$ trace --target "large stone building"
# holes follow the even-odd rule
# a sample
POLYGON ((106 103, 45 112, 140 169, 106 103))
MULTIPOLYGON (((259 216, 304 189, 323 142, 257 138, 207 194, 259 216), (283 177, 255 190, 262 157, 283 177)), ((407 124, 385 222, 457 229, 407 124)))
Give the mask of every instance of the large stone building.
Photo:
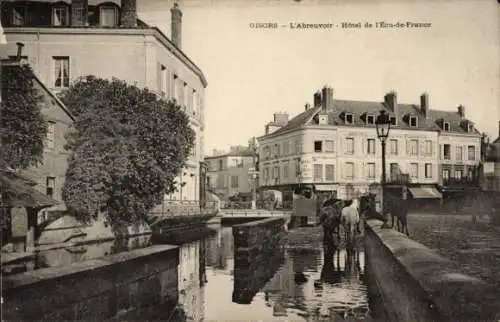
POLYGON ((90 1, 77 0, 59 1, 39 1, 2 1, 1 18, 8 44, 0 48, 0 56, 14 56, 16 52, 15 43, 21 41, 24 45, 24 58, 29 62, 39 78, 51 91, 57 92, 67 87, 80 76, 91 75, 106 78, 116 77, 141 87, 145 87, 167 98, 175 98, 189 116, 192 127, 196 133, 196 144, 184 170, 180 173, 179 184, 179 192, 165 199, 200 200, 200 178, 201 163, 203 159, 204 133, 204 108, 206 80, 201 70, 181 49, 182 12, 176 4, 171 10, 171 40, 157 28, 147 25, 137 17, 136 0, 90 1))
MULTIPOLYGON (((399 104, 395 92, 388 93, 382 102, 352 101, 335 99, 332 88, 325 86, 322 90, 315 93, 313 106, 307 104, 303 112, 289 120, 287 113, 275 113, 273 122, 267 123, 265 135, 259 138, 260 184, 261 188, 274 189, 290 192, 300 187, 310 187, 326 193, 334 193, 340 198, 349 198, 356 194, 367 192, 371 184, 380 182, 382 173, 381 156, 381 146, 376 133, 375 121, 381 110, 387 111, 391 118, 391 129, 386 148, 386 179, 390 182, 398 182, 408 177, 413 187, 427 187, 426 191, 440 196, 435 188, 438 184, 445 187, 457 183, 475 184, 478 175, 477 171, 480 161, 481 134, 477 130, 472 122, 466 119, 464 106, 460 106, 456 112, 435 110, 431 109, 428 96, 425 92, 420 98, 420 104, 399 104)), ((412 189, 417 194, 418 189, 412 189)))
POLYGON ((207 166, 207 187, 210 191, 225 199, 240 194, 250 197, 251 196, 253 180, 249 171, 255 167, 256 156, 252 149, 247 147, 243 148, 237 148, 233 147, 230 152, 215 154, 211 156, 205 157, 205 162, 207 166))

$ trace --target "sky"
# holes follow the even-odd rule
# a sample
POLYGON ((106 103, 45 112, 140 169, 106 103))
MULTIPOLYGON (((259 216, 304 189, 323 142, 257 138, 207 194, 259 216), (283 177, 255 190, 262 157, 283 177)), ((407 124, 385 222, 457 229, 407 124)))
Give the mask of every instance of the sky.
MULTIPOLYGON (((232 145, 246 144, 251 137, 263 135, 265 123, 272 121, 273 112, 286 111, 292 117, 303 111, 306 103, 312 103, 314 92, 326 85, 333 87, 336 99, 382 101, 385 94, 392 90, 396 91, 400 103, 419 104, 420 94, 428 92, 430 109, 455 110, 460 103, 465 106, 466 117, 475 122, 479 130, 495 138, 499 136, 500 104, 500 5, 494 0, 413 1, 409 0, 361 0, 355 1, 337 0, 179 0, 179 6, 183 12, 182 49, 202 70, 208 82, 205 106, 205 153, 210 154, 213 149, 227 149, 232 145), (258 29, 249 27, 253 23, 276 23, 289 26, 289 23, 330 23, 334 25, 346 22, 376 23, 381 21, 390 22, 432 23, 430 28, 397 28, 325 29, 301 30, 282 27, 275 29, 258 29)), ((170 10, 174 0, 139 0, 138 5, 139 18, 170 35, 170 10)))

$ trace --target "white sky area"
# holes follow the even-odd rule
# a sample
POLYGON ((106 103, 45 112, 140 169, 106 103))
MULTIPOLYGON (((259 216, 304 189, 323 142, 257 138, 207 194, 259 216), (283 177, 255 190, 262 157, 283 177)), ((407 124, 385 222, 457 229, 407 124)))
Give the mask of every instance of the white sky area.
MULTIPOLYGON (((263 135, 265 125, 276 111, 287 111, 291 118, 304 110, 305 103, 312 103, 313 93, 325 85, 332 86, 337 99, 382 101, 385 93, 394 89, 398 95, 398 102, 418 104, 421 93, 428 92, 430 109, 455 110, 460 103, 465 106, 466 117, 475 122, 480 131, 487 133, 495 139, 498 135, 498 122, 500 116, 500 5, 494 0, 433 1, 389 0, 370 1, 324 0, 252 0, 180 0, 179 4, 183 12, 182 49, 203 71, 207 79, 205 122, 205 153, 210 154, 213 149, 228 149, 230 145, 247 144, 249 137, 263 135), (374 23, 379 21, 394 22, 430 22, 433 27, 422 29, 329 29, 325 30, 253 29, 248 26, 253 22, 274 22, 287 25, 291 22, 317 23, 368 22, 374 23)), ((157 26, 170 37, 170 10, 173 0, 139 0, 138 5, 139 17, 148 23, 157 26)))

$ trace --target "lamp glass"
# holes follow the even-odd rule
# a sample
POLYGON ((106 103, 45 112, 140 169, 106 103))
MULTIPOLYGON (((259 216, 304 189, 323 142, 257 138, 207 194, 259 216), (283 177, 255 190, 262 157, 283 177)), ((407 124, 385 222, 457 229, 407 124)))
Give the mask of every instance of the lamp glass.
POLYGON ((382 110, 377 118, 375 123, 376 127, 377 135, 380 140, 385 140, 389 135, 390 127, 391 123, 390 118, 386 111, 382 110))

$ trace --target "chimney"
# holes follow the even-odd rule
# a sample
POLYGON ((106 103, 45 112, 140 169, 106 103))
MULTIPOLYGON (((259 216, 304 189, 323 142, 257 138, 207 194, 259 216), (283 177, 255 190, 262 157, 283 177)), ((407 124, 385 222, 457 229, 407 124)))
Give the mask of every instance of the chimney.
POLYGON ((281 126, 285 126, 288 122, 289 115, 285 112, 276 112, 278 113, 274 113, 274 123, 279 125, 281 126))
POLYGON ((125 28, 133 28, 137 27, 137 0, 121 0, 121 26, 125 28))
POLYGON ((182 12, 179 7, 177 3, 174 3, 173 7, 171 9, 171 39, 174 44, 177 48, 181 49, 181 42, 182 20, 182 12))
POLYGON ((16 43, 17 47, 17 52, 16 61, 19 62, 21 61, 23 46, 24 48, 24 44, 20 42, 18 42, 16 43))
POLYGON ((420 97, 420 106, 421 112, 425 118, 426 117, 428 116, 429 104, 429 100, 428 95, 427 93, 423 93, 420 97))
POLYGON ((397 105, 397 93, 394 91, 390 91, 392 92, 387 93, 384 98, 384 101, 388 109, 389 109, 393 112, 396 113, 397 105))
POLYGON ((314 94, 314 107, 317 107, 321 105, 322 99, 321 93, 322 92, 318 91, 314 94))
MULTIPOLYGON (((72 0, 71 5, 71 25, 74 26, 84 26, 88 25, 88 0, 72 0)), ((122 3, 122 7, 123 9, 123 5, 122 3)))
POLYGON ((463 105, 459 105, 457 108, 457 111, 460 117, 463 118, 465 117, 465 107, 463 105))
POLYGON ((333 88, 326 86, 325 85, 322 91, 323 100, 322 103, 323 109, 329 110, 333 109, 333 88))
POLYGON ((305 105, 305 111, 309 110, 310 109, 310 105, 311 104, 307 103, 305 105))

